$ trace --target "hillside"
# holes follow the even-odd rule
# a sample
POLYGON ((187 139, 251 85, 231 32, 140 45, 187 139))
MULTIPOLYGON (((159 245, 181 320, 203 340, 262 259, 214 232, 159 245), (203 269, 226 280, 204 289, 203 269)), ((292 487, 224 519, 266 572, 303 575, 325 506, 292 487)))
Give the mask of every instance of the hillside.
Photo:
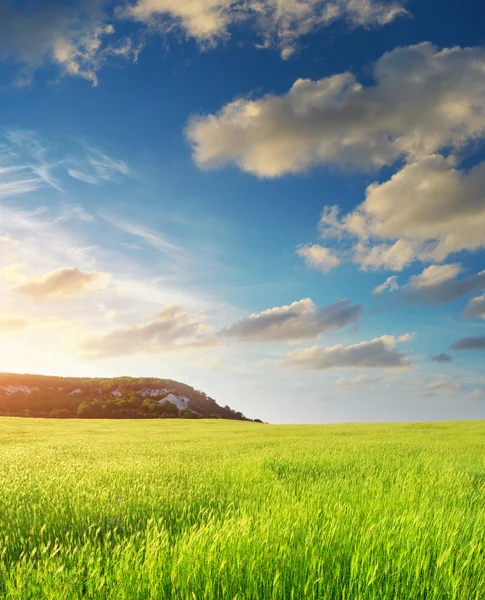
POLYGON ((239 420, 247 420, 242 413, 234 411, 228 406, 221 407, 214 399, 186 384, 167 379, 122 377, 118 378, 78 378, 2 373, 0 377, 0 416, 79 418, 217 418, 239 420))

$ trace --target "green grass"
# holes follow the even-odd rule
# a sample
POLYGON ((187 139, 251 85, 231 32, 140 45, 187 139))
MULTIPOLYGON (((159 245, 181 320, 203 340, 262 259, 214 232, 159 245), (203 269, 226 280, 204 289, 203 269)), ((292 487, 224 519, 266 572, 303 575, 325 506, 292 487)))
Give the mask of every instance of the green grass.
POLYGON ((287 600, 303 598, 336 600, 399 599, 484 599, 485 591, 485 422, 422 424, 314 426, 274 426, 222 421, 103 421, 0 419, 0 599, 190 599, 287 600))

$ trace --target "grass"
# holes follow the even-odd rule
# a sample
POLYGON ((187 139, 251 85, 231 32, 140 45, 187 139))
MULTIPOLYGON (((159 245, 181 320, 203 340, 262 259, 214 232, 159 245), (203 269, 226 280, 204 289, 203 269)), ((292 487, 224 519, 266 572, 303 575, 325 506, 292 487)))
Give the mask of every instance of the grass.
POLYGON ((222 421, 107 421, 0 419, 0 599, 171 599, 286 600, 307 598, 335 600, 406 599, 484 599, 485 591, 485 422, 422 424, 315 426, 274 426, 222 421))

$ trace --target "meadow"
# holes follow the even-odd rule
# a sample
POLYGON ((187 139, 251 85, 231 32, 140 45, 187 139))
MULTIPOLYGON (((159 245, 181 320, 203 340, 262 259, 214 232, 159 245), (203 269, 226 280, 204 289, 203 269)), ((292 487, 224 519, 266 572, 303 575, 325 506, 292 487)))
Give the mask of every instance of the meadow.
POLYGON ((288 600, 305 598, 330 600, 449 599, 478 600, 485 597, 485 422, 309 426, 280 426, 228 421, 104 421, 0 418, 0 599, 79 599, 288 600))

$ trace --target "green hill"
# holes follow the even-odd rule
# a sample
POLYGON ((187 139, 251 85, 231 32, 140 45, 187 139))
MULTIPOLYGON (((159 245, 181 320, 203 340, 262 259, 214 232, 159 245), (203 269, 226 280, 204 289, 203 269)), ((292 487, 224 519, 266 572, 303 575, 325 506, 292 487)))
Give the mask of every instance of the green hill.
POLYGON ((116 378, 81 378, 2 373, 0 377, 0 415, 7 416, 77 418, 217 418, 239 420, 247 420, 242 413, 234 411, 228 406, 222 407, 212 398, 186 384, 167 379, 122 377, 116 378))

